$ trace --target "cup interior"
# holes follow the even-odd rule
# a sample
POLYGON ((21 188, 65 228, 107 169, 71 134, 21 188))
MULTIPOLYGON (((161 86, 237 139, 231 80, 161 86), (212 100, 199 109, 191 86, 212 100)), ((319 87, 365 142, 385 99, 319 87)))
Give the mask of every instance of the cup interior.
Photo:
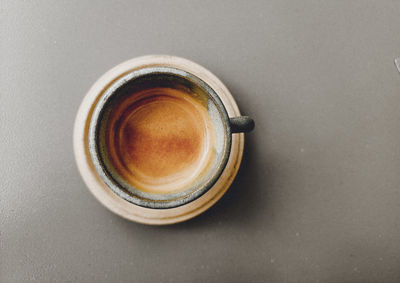
POLYGON ((198 77, 183 70, 167 67, 149 67, 130 72, 113 83, 104 91, 94 109, 89 128, 89 152, 97 173, 113 192, 124 199, 137 205, 150 208, 170 208, 179 206, 194 200, 209 190, 221 174, 228 160, 231 143, 231 132, 228 115, 221 100, 212 88, 198 77))

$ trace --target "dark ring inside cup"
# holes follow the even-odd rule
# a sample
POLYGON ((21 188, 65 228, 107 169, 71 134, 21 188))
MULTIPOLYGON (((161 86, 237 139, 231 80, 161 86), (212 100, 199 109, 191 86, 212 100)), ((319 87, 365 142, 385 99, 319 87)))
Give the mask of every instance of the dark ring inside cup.
POLYGON ((131 203, 148 208, 171 208, 183 205, 194 200, 204 194, 215 184, 225 167, 229 157, 231 145, 231 131, 228 114, 221 100, 212 88, 196 76, 180 69, 165 67, 149 67, 130 72, 114 82, 104 91, 94 109, 89 128, 89 152, 95 168, 100 177, 109 188, 120 197, 131 203), (117 103, 136 90, 145 88, 164 87, 188 90, 192 93, 201 96, 210 118, 215 127, 214 132, 219 142, 214 143, 214 149, 216 153, 216 158, 209 171, 191 186, 179 192, 164 194, 158 194, 146 192, 135 187, 122 178, 111 162, 105 138, 107 123, 111 112, 117 103))

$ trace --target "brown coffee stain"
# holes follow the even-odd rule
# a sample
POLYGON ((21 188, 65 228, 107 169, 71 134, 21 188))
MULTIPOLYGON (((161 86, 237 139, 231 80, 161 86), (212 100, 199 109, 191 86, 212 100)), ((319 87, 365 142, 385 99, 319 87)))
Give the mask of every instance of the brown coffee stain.
POLYGON ((130 94, 122 103, 117 104, 111 113, 107 129, 107 143, 110 159, 119 174, 131 184, 144 191, 155 193, 165 193, 178 191, 192 182, 200 175, 209 162, 211 154, 212 137, 211 124, 207 110, 202 103, 189 94, 183 91, 169 88, 154 88, 130 94))

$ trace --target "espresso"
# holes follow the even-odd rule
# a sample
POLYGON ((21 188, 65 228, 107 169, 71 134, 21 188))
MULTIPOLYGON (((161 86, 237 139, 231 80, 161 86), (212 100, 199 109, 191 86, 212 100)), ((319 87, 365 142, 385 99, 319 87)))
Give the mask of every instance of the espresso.
POLYGON ((212 155, 211 147, 213 136, 210 119, 205 105, 193 94, 183 90, 164 87, 159 87, 132 92, 114 106, 109 118, 106 130, 106 142, 110 159, 118 174, 130 184, 145 192, 166 194, 180 191, 192 185, 207 167, 212 155))

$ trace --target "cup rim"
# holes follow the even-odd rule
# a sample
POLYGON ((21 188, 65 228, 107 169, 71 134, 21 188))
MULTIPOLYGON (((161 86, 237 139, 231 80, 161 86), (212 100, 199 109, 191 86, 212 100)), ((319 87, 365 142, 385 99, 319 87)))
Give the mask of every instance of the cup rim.
POLYGON ((222 101, 214 89, 201 79, 195 75, 185 70, 174 67, 161 66, 155 66, 145 67, 128 72, 108 86, 100 96, 93 110, 89 125, 88 137, 89 153, 95 169, 102 180, 116 195, 129 202, 136 205, 147 208, 160 209, 172 208, 184 205, 200 197, 204 194, 214 185, 221 175, 228 161, 230 153, 232 140, 232 134, 228 114, 222 101), (100 121, 105 110, 104 107, 107 103, 118 91, 122 87, 138 78, 148 75, 156 75, 158 74, 162 75, 164 74, 177 76, 190 81, 203 89, 208 96, 217 108, 224 125, 224 137, 223 156, 217 168, 208 180, 195 186, 180 192, 165 194, 157 194, 145 192, 134 187, 126 182, 121 178, 117 180, 109 171, 105 163, 102 159, 98 142, 99 136, 100 121))

